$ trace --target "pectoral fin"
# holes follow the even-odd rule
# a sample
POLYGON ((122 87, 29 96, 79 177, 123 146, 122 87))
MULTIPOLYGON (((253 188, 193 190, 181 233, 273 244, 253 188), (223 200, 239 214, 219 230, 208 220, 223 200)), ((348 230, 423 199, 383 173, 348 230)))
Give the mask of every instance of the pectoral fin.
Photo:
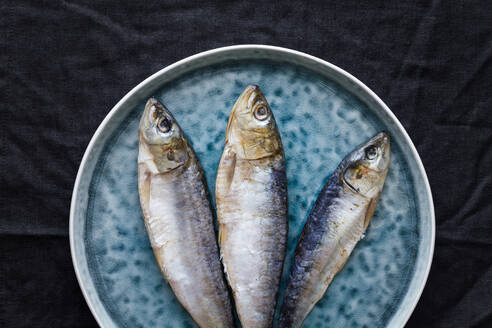
POLYGON ((365 230, 370 222, 371 219, 375 210, 376 205, 379 197, 379 195, 374 198, 371 199, 368 205, 364 221, 364 230, 365 230))
POLYGON ((150 197, 150 191, 151 173, 146 163, 138 163, 138 186, 141 206, 144 217, 150 217, 149 207, 150 197))
POLYGON ((217 180, 216 187, 218 197, 225 194, 229 189, 233 181, 236 164, 236 155, 231 148, 226 148, 222 156, 219 166, 219 176, 217 180))

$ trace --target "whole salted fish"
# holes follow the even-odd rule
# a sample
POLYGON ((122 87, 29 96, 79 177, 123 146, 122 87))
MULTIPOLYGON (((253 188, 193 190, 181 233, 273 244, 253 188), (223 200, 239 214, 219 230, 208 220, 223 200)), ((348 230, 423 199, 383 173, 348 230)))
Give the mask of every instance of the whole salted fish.
POLYGON ((355 246, 363 236, 372 216, 389 168, 390 156, 390 139, 388 134, 381 132, 365 143, 359 146, 347 156, 343 160, 330 177, 319 195, 307 219, 298 244, 295 251, 294 259, 286 289, 279 325, 282 328, 300 327, 307 316, 317 302, 321 299, 332 280, 345 264, 355 246))
POLYGON ((286 249, 287 227, 287 187, 284 154, 280 136, 270 107, 258 86, 248 86, 236 102, 230 115, 226 133, 225 147, 219 165, 216 183, 216 197, 219 226, 219 241, 224 268, 235 299, 236 309, 243 328, 252 328, 271 327, 286 249))
POLYGON ((204 173, 192 148, 172 114, 154 98, 147 102, 140 124, 139 133, 138 179, 140 200, 146 226, 158 265, 178 299, 200 327, 233 327, 232 309, 220 262, 218 249, 213 226, 213 218, 204 173))

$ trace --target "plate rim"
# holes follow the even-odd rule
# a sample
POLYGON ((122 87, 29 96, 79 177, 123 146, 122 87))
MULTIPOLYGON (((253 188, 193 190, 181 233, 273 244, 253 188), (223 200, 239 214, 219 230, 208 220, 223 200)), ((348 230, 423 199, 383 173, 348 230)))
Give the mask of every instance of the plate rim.
POLYGON ((80 269, 76 260, 74 233, 75 210, 81 178, 87 164, 90 155, 99 136, 126 101, 154 80, 172 70, 201 58, 241 50, 263 50, 296 56, 311 61, 335 71, 368 94, 383 110, 395 124, 410 148, 412 157, 414 158, 423 180, 430 212, 431 237, 428 258, 423 276, 423 280, 415 297, 410 303, 402 317, 401 328, 407 323, 419 300, 427 282, 433 259, 435 243, 435 213, 432 192, 424 166, 414 144, 402 124, 389 108, 373 91, 357 78, 341 68, 327 61, 300 51, 282 47, 258 44, 243 44, 216 48, 195 54, 168 65, 145 79, 127 93, 116 104, 108 113, 98 127, 91 138, 85 151, 79 166, 72 193, 69 218, 69 239, 72 262, 79 286, 86 302, 92 314, 99 326, 103 327, 102 321, 92 303, 82 281, 80 269))

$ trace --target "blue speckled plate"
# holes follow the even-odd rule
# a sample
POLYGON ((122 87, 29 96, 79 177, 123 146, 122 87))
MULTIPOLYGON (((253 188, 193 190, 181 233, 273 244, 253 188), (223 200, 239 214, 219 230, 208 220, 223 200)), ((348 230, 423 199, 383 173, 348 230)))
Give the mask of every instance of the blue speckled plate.
POLYGON ((434 214, 430 188, 418 154, 402 126, 382 101, 362 83, 344 71, 324 61, 302 53, 277 47, 248 45, 217 49, 190 57, 166 68, 147 79, 125 96, 111 111, 97 130, 88 147, 79 170, 72 198, 70 224, 71 250, 76 273, 83 293, 98 323, 104 327, 195 327, 193 320, 183 309, 162 277, 154 258, 141 215, 137 187, 137 132, 139 119, 147 99, 155 95, 171 110, 191 141, 204 168, 212 196, 215 185, 215 175, 224 142, 224 135, 229 113, 236 99, 248 84, 258 84, 268 100, 276 117, 286 153, 289 200, 289 244, 284 275, 283 288, 292 257, 292 253, 308 212, 325 179, 347 153, 360 143, 380 130, 388 130, 392 137, 392 161, 384 190, 365 238, 358 245, 349 260, 305 322, 304 327, 403 327, 414 308, 422 291, 430 268, 434 243, 434 214))

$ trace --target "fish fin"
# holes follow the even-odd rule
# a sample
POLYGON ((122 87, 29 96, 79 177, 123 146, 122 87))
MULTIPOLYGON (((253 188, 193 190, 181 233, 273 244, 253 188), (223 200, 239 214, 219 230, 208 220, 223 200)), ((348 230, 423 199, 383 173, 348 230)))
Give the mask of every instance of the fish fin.
POLYGON ((222 243, 225 243, 227 236, 227 229, 225 225, 220 223, 218 237, 218 242, 221 247, 220 248, 220 259, 222 263, 226 279, 227 279, 228 283, 230 283, 229 277, 228 275, 227 266, 223 259, 222 243))
POLYGON ((228 146, 224 151, 220 161, 219 168, 220 180, 217 184, 217 192, 221 195, 230 188, 233 180, 236 164, 236 153, 228 146))
POLYGON ((139 147, 138 157, 138 161, 139 169, 141 164, 143 164, 146 169, 152 173, 154 174, 158 174, 159 172, 158 168, 154 160, 154 157, 151 152, 147 143, 140 140, 139 147))
POLYGON ((379 197, 379 195, 377 195, 377 196, 371 199, 368 205, 367 210, 365 216, 363 229, 365 230, 370 222, 371 219, 375 210, 376 205, 379 197))
MULTIPOLYGON (((219 245, 222 245, 222 241, 223 243, 225 240, 226 234, 225 230, 225 226, 222 224, 220 224, 219 229, 218 237, 218 241, 219 245)), ((221 259, 222 257, 222 251, 221 253, 221 259)))
POLYGON ((144 218, 150 217, 149 205, 150 199, 150 193, 151 173, 147 167, 146 163, 138 163, 138 185, 140 201, 142 211, 144 218))
POLYGON ((230 285, 230 281, 228 273, 227 266, 224 262, 222 262, 225 276, 226 279, 228 284, 230 285))

